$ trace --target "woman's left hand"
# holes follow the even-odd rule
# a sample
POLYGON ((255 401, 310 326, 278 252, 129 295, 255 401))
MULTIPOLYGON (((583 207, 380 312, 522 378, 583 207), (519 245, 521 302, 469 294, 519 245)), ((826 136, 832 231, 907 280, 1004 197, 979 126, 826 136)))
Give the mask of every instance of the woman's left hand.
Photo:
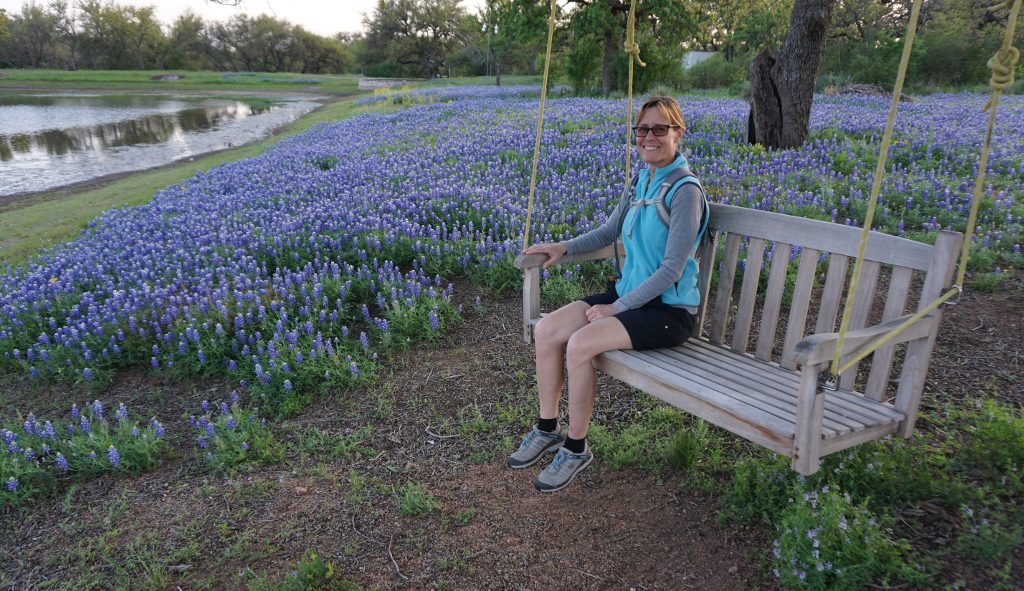
POLYGON ((614 316, 618 311, 614 305, 609 304, 605 305, 594 305, 586 310, 586 316, 589 322, 593 322, 601 318, 614 316))

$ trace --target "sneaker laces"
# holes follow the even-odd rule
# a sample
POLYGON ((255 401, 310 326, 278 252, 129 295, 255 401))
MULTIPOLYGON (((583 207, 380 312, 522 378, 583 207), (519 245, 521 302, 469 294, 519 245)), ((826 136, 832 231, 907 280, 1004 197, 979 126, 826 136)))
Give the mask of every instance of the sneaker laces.
POLYGON ((569 455, 564 448, 560 448, 554 459, 551 464, 551 469, 556 471, 560 468, 561 464, 565 462, 569 455))
POLYGON ((531 430, 524 439, 519 448, 519 450, 523 450, 527 448, 538 435, 537 430, 531 430))

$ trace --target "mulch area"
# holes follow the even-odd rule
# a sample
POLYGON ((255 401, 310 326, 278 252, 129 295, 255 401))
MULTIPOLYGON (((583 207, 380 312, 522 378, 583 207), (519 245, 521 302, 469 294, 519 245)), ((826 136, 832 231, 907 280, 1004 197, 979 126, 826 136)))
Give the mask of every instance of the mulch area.
MULTIPOLYGON (((174 456, 154 472, 137 477, 108 477, 80 483, 23 511, 0 516, 0 588, 35 589, 47 578, 68 582, 85 574, 110 577, 119 569, 143 581, 142 557, 163 562, 164 589, 246 589, 243 572, 283 575, 311 548, 335 564, 337 574, 361 585, 383 589, 775 589, 767 563, 773 533, 757 527, 723 526, 717 522, 718 501, 707 493, 689 488, 679 474, 630 469, 612 472, 598 461, 562 493, 541 496, 530 484, 536 469, 506 470, 499 448, 503 439, 522 436, 510 430, 467 436, 457 434, 460 414, 475 408, 492 417, 498 404, 532 397, 532 348, 521 341, 519 298, 485 299, 486 313, 477 316, 467 303, 466 321, 443 343, 403 353, 375 386, 337 398, 326 397, 274 429, 285 442, 311 426, 332 434, 350 434, 372 423, 371 453, 322 461, 290 453, 286 461, 229 479, 196 472, 185 416, 197 412, 199 400, 225 398, 230 388, 219 382, 176 384, 156 380, 142 370, 123 372, 102 398, 111 405, 123 400, 137 414, 159 416, 177 438, 174 456), (400 516, 395 491, 408 482, 422 483, 441 507, 420 517, 400 516)), ((957 307, 948 308, 929 377, 925 408, 947 403, 968 404, 983 393, 1017 406, 1024 404, 1022 273, 1016 273, 1009 289, 993 294, 968 294, 957 307)), ((31 408, 39 415, 65 413, 73 395, 81 404, 88 396, 59 387, 37 388, 9 376, 0 381, 0 412, 31 408)), ((598 404, 607 408, 602 421, 627 421, 638 394, 602 376, 598 404)), ((983 565, 949 562, 942 574, 945 581, 965 580, 974 588, 990 588, 983 565)), ((1014 555, 1013 574, 1024 576, 1024 550, 1014 555)), ((456 293, 469 303, 476 296, 470 285, 458 285, 456 293)), ((928 551, 930 539, 914 543, 928 551)))

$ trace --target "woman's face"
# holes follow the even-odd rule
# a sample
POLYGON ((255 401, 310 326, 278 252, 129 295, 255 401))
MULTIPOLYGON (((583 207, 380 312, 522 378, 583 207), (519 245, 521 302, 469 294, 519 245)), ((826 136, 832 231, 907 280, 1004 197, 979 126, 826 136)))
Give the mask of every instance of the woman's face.
POLYGON ((657 107, 649 107, 637 123, 636 145, 642 160, 657 168, 665 167, 675 159, 679 140, 682 136, 683 130, 676 127, 671 127, 672 123, 657 107), (652 129, 657 126, 668 126, 667 134, 663 136, 657 136, 652 129), (648 129, 646 135, 641 137, 640 132, 648 129))

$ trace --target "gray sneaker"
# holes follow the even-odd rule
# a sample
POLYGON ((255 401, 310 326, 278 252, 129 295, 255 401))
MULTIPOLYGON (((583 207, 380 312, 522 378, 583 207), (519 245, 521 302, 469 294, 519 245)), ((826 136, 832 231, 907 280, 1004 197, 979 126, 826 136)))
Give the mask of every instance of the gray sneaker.
POLYGON ((510 455, 507 460, 507 465, 514 469, 522 469, 533 465, 545 455, 554 452, 560 448, 566 439, 559 429, 553 432, 542 431, 535 427, 525 437, 517 451, 510 455))
POLYGON ((534 483, 535 487, 541 492, 550 493, 560 491, 569 485, 576 475, 591 463, 594 457, 589 448, 589 443, 587 443, 583 452, 579 454, 573 453, 564 447, 560 447, 554 459, 538 476, 534 483))

